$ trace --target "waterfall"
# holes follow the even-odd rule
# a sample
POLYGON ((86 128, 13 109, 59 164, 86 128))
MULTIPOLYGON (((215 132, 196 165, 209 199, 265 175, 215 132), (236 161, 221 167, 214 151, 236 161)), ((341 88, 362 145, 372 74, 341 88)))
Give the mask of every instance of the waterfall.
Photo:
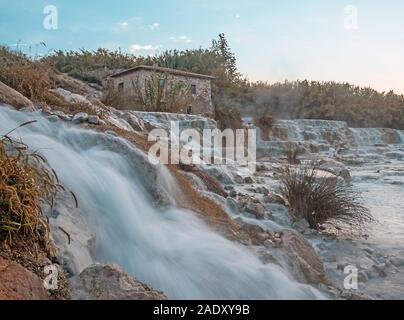
MULTIPOLYGON (((215 233, 190 211, 174 207, 166 208, 157 208, 153 205, 152 198, 144 181, 157 183, 145 165, 146 158, 138 155, 142 153, 123 139, 106 134, 80 128, 70 124, 50 121, 38 113, 23 113, 0 106, 0 135, 16 127, 23 122, 34 119, 39 121, 19 129, 11 135, 16 138, 20 138, 33 150, 37 150, 45 156, 63 184, 75 193, 78 199, 81 211, 92 230, 96 235, 96 246, 94 260, 102 262, 112 262, 120 264, 132 275, 155 288, 163 291, 172 299, 306 299, 323 298, 322 294, 310 286, 298 283, 279 267, 271 264, 263 264, 250 250, 215 233)), ((173 181, 165 177, 164 184, 174 188, 173 181)), ((163 170, 164 175, 170 174, 163 170)))
POLYGON ((398 133, 402 144, 404 144, 404 130, 399 130, 398 133))
POLYGON ((323 120, 310 120, 304 119, 302 120, 278 120, 274 126, 276 132, 287 133, 287 140, 284 134, 280 136, 274 136, 275 140, 280 141, 290 141, 303 144, 307 142, 317 144, 321 143, 332 146, 337 139, 356 147, 365 147, 383 144, 395 144, 404 143, 404 132, 399 130, 384 128, 349 128, 347 123, 339 121, 323 120), (353 141, 349 138, 353 138, 353 141))

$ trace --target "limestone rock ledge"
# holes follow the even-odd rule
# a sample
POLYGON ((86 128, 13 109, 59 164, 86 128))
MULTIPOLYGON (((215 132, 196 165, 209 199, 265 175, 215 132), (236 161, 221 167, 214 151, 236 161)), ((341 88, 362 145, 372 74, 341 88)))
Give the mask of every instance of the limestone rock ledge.
POLYGON ((17 109, 26 108, 31 111, 32 111, 36 110, 32 102, 27 98, 17 91, 10 87, 6 85, 0 81, 0 103, 4 103, 12 106, 16 108, 17 109))
POLYGON ((126 273, 120 266, 114 264, 110 265, 102 264, 96 264, 87 268, 79 275, 71 279, 72 300, 166 300, 167 298, 164 293, 153 289, 149 286, 140 282, 126 273))

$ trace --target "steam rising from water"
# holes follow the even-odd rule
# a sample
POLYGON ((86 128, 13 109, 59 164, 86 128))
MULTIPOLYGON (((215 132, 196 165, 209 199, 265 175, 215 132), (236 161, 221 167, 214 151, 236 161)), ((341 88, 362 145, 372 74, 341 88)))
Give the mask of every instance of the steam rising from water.
POLYGON ((265 265, 253 254, 249 250, 226 239, 213 232, 190 212, 177 208, 155 209, 142 182, 147 178, 147 172, 136 168, 144 168, 137 158, 132 156, 134 152, 139 153, 134 147, 118 138, 63 124, 51 122, 37 114, 27 114, 0 107, 0 134, 8 131, 25 121, 36 118, 39 122, 20 129, 12 135, 20 138, 33 150, 39 149, 55 170, 63 184, 76 193, 81 209, 97 237, 96 260, 121 264, 132 275, 158 289, 163 290, 171 299, 276 299, 280 298, 303 299, 322 298, 321 294, 310 286, 299 284, 293 280, 281 269, 273 265, 265 265))

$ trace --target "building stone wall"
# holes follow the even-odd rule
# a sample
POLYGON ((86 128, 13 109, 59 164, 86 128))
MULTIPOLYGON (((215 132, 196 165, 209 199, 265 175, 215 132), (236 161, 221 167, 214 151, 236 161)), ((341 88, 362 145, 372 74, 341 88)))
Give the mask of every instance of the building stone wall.
MULTIPOLYGON (((150 79, 154 74, 157 78, 166 79, 166 85, 169 87, 176 83, 180 83, 190 87, 195 84, 196 88, 196 95, 190 92, 191 98, 191 102, 190 106, 193 114, 201 114, 211 112, 213 112, 213 105, 211 91, 211 81, 212 80, 200 77, 179 75, 148 70, 141 69, 134 72, 117 76, 113 78, 108 79, 108 85, 113 87, 117 91, 119 90, 119 86, 123 84, 123 89, 122 93, 126 95, 136 95, 136 81, 138 88, 145 91, 145 84, 146 80, 150 79)), ((184 113, 188 112, 186 107, 182 112, 184 113)))

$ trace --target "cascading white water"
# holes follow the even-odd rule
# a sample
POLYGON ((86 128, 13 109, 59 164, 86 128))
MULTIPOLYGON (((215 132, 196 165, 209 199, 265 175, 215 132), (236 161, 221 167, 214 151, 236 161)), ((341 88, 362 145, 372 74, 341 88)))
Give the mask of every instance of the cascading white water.
POLYGON ((399 130, 401 131, 398 131, 400 138, 402 144, 404 144, 404 130, 399 130))
POLYGON ((282 141, 294 142, 302 145, 307 144, 324 144, 333 148, 336 142, 340 141, 353 147, 371 147, 376 145, 389 144, 397 144, 404 143, 404 132, 399 130, 384 128, 349 128, 346 122, 326 120, 312 120, 304 119, 302 120, 278 120, 274 126, 275 130, 275 134, 270 141, 262 141, 258 134, 258 144, 267 147, 276 146, 276 142, 284 142, 282 141), (277 136, 280 131, 282 134, 277 136))
POLYGON ((115 262, 123 266, 130 274, 158 289, 162 290, 172 299, 276 299, 280 298, 301 299, 323 298, 322 294, 308 285, 299 284, 288 276, 285 271, 274 265, 264 264, 248 249, 230 241, 215 233, 191 212, 177 208, 158 209, 153 206, 150 197, 142 183, 145 179, 141 164, 131 152, 140 152, 128 143, 111 135, 95 132, 59 122, 54 123, 37 114, 19 112, 0 106, 0 134, 7 132, 27 120, 37 119, 38 122, 19 129, 13 133, 12 137, 20 137, 33 150, 38 150, 46 157, 64 185, 76 193, 81 209, 96 235, 97 247, 95 261, 115 262))
POLYGON ((384 136, 380 129, 376 128, 350 128, 350 130, 353 134, 354 139, 355 137, 355 142, 357 146, 372 146, 378 144, 382 144, 386 143, 384 136))

